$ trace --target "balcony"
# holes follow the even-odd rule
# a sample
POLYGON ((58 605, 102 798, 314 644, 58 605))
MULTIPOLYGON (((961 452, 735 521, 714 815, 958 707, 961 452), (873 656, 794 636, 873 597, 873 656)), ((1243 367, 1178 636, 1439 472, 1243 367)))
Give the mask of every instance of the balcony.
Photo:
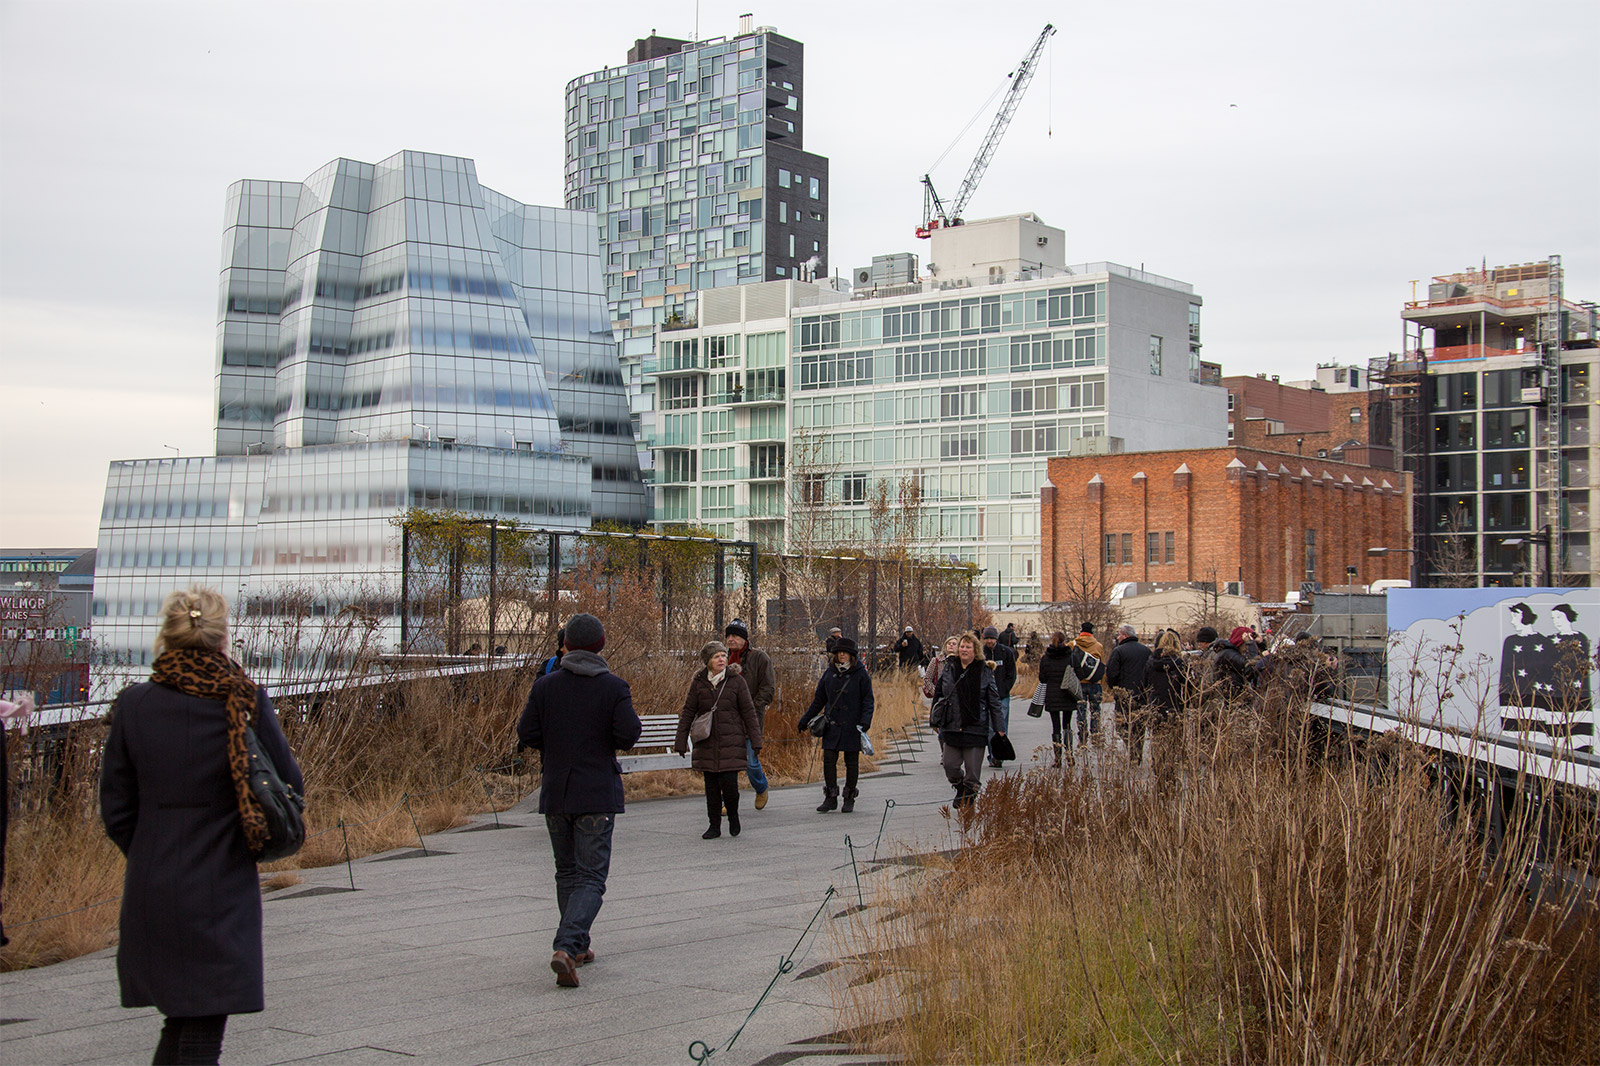
POLYGON ((767 405, 783 405, 786 401, 786 388, 768 388, 758 390, 752 389, 742 390, 732 395, 731 402, 735 404, 752 406, 767 405))
POLYGON ((755 482, 782 481, 785 475, 784 466, 781 462, 760 464, 753 466, 735 468, 735 479, 755 482))

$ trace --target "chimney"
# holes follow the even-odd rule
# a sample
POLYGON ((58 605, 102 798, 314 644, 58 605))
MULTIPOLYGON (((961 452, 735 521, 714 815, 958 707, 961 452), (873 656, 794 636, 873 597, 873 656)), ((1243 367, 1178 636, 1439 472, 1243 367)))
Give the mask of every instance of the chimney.
POLYGON ((753 29, 753 13, 747 13, 739 15, 739 35, 747 35, 751 33, 753 29))

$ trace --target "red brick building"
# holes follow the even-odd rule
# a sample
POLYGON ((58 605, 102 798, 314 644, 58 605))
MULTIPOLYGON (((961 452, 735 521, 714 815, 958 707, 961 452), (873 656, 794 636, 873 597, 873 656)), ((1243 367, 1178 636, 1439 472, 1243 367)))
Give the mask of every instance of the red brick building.
POLYGON ((1356 566, 1358 583, 1408 578, 1410 555, 1367 556, 1368 547, 1408 547, 1411 543, 1408 475, 1310 457, 1237 447, 1053 458, 1049 461, 1047 484, 1041 489, 1042 599, 1048 603, 1065 599, 1069 572, 1104 581, 1241 583, 1239 591, 1261 602, 1281 602, 1307 579, 1328 586, 1347 584, 1347 567, 1356 566))
POLYGON ((1235 446, 1368 465, 1390 471, 1395 468, 1390 409, 1383 390, 1349 389, 1335 392, 1289 384, 1262 375, 1222 377, 1220 383, 1230 394, 1229 419, 1230 443, 1235 446))

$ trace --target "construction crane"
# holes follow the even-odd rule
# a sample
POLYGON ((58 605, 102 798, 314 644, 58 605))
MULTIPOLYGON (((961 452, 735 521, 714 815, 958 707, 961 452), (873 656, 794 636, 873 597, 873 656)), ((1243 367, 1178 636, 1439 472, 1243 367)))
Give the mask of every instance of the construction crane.
POLYGON ((1055 31, 1053 25, 1047 24, 1019 65, 1010 75, 1010 84, 985 138, 948 210, 936 191, 930 175, 923 175, 924 199, 923 224, 916 229, 916 236, 925 239, 931 237, 933 231, 942 226, 954 226, 962 224, 962 213, 982 178, 1031 81, 1044 46, 1055 31))

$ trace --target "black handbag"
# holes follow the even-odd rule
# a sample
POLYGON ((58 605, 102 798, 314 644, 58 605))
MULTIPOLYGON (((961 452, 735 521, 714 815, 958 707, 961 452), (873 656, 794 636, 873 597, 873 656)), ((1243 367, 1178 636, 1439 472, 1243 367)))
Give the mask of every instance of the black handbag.
POLYGON ((1014 747, 1007 736, 1003 734, 995 734, 990 740, 990 753, 993 758, 1000 761, 1015 761, 1017 757, 1014 747))
POLYGON ((304 799, 280 775, 270 756, 262 747, 253 728, 247 727, 245 732, 249 769, 248 783, 251 793, 264 815, 268 832, 268 839, 254 858, 259 862, 271 862, 294 855, 303 846, 306 836, 304 817, 304 799))
POLYGON ((818 738, 824 737, 834 709, 842 697, 849 689, 855 678, 850 677, 825 707, 823 711, 814 717, 809 724, 808 731, 811 736, 818 738))

